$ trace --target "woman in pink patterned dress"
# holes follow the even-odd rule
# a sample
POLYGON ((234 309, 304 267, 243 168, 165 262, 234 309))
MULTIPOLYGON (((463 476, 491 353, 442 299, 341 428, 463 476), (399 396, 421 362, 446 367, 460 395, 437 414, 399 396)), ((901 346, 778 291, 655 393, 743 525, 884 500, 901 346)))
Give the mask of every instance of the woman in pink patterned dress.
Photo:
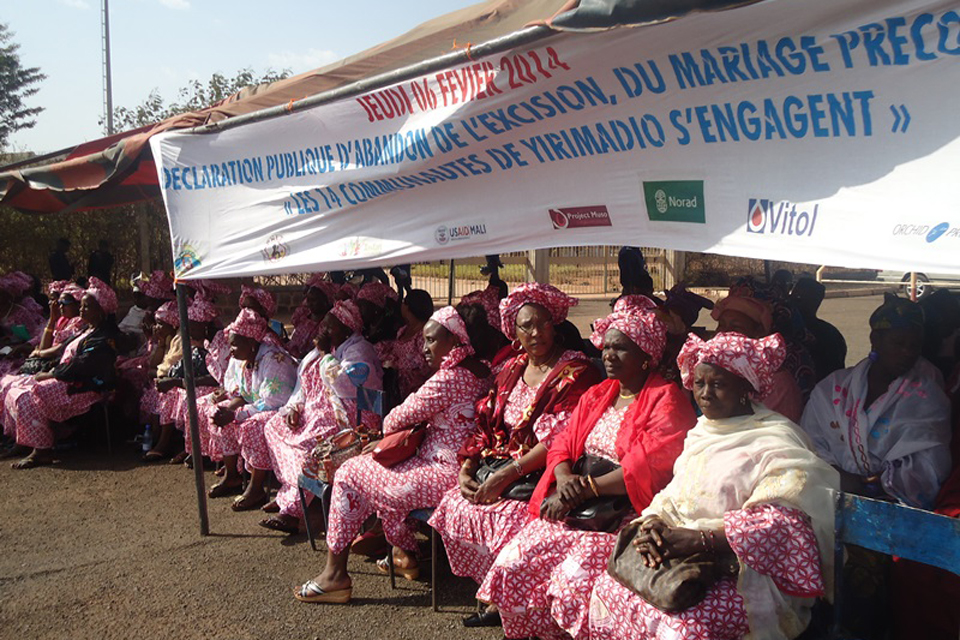
POLYGON ((85 412, 102 397, 102 392, 111 388, 115 381, 116 339, 119 333, 114 318, 117 307, 116 295, 110 287, 95 277, 91 277, 89 286, 81 300, 80 313, 90 327, 67 346, 58 366, 50 372, 41 373, 9 390, 4 399, 5 417, 12 422, 18 447, 33 449, 28 456, 13 465, 17 469, 25 469, 53 463, 54 436, 49 422, 61 422, 85 412))
POLYGON ((39 306, 28 294, 33 285, 32 278, 19 270, 0 277, 0 347, 11 347, 12 351, 6 355, 0 355, 0 377, 17 371, 32 347, 29 341, 43 329, 45 319, 39 306))
POLYGON ((149 463, 156 462, 168 457, 167 448, 173 429, 162 429, 160 418, 160 394, 156 385, 157 379, 166 378, 171 367, 182 359, 183 351, 179 330, 180 320, 176 301, 168 301, 159 307, 154 315, 155 323, 153 334, 157 340, 157 347, 150 355, 147 365, 153 365, 149 371, 150 377, 140 395, 140 415, 142 420, 150 425, 152 433, 157 436, 157 445, 142 456, 142 460, 149 463))
POLYGON ((626 495, 636 513, 647 507, 654 495, 670 481, 674 461, 683 448, 684 437, 696 421, 696 415, 685 393, 676 385, 664 379, 657 369, 668 337, 666 327, 656 313, 656 303, 642 295, 621 296, 609 317, 595 321, 591 341, 602 353, 608 379, 587 391, 581 398, 566 430, 557 437, 548 454, 546 471, 530 503, 531 520, 500 552, 482 584, 477 598, 498 605, 506 638, 586 638, 590 596, 595 580, 603 573, 616 541, 616 533, 575 529, 562 521, 568 512, 592 497, 626 495), (590 480, 572 471, 575 462, 584 455, 602 458, 616 465, 615 470, 590 480))
POLYGON ((262 506, 266 497, 263 484, 270 469, 269 453, 263 443, 263 429, 265 424, 288 399, 294 388, 296 369, 296 362, 267 336, 271 333, 266 319, 246 307, 226 330, 230 343, 231 359, 224 375, 222 387, 206 398, 199 408, 210 432, 211 458, 224 461, 225 472, 222 480, 211 488, 208 494, 213 498, 239 493, 243 487, 237 464, 241 454, 252 476, 245 491, 232 505, 233 510, 246 510, 262 506))
MULTIPOLYGON (((321 439, 331 436, 344 429, 356 427, 357 387, 349 376, 356 367, 366 367, 367 374, 363 383, 364 389, 382 390, 382 370, 374 347, 362 337, 362 321, 356 305, 349 300, 336 303, 321 322, 316 340, 317 346, 300 362, 296 388, 286 403, 264 428, 265 446, 269 452, 271 467, 281 484, 276 500, 263 508, 266 512, 280 512, 259 522, 266 528, 296 534, 303 514, 298 497, 297 481, 307 457, 321 439)), ((361 413, 362 426, 369 432, 379 432, 381 419, 378 414, 364 409, 361 413)))
MULTIPOLYGON (((553 440, 565 427, 582 393, 600 379, 599 371, 579 352, 564 349, 555 339, 554 326, 566 318, 568 309, 579 302, 550 285, 532 283, 521 286, 500 303, 501 327, 509 339, 516 341, 520 353, 509 361, 497 376, 495 387, 479 408, 477 427, 460 451, 459 485, 447 492, 429 522, 442 536, 453 573, 471 577, 480 584, 500 550, 528 520, 527 501, 519 499, 506 499, 501 496, 508 486, 530 474, 536 474, 546 465, 546 452, 553 440), (481 485, 476 476, 481 466, 501 465, 481 485)), ((467 619, 468 626, 496 624, 496 614, 492 610, 467 619)), ((535 476, 526 479, 528 484, 537 480, 535 476)))
POLYGON ((804 433, 792 421, 751 400, 766 392, 785 356, 785 345, 779 334, 756 340, 734 333, 721 333, 706 343, 692 334, 678 357, 683 384, 691 389, 703 415, 688 434, 671 482, 641 514, 639 534, 633 542, 648 568, 658 569, 664 560, 703 553, 732 557, 739 570, 736 577, 720 577, 699 603, 677 613, 661 611, 606 573, 596 581, 591 600, 588 633, 595 640, 628 638, 694 640, 733 640, 747 636, 761 640, 781 640, 798 637, 809 623, 810 609, 817 597, 830 594, 833 547, 833 490, 839 487, 839 474, 814 454, 804 433))
MULTIPOLYGON (((475 403, 488 389, 489 369, 476 358, 465 322, 452 306, 435 312, 423 328, 426 359, 435 372, 418 390, 387 416, 384 425, 385 435, 425 422, 426 434, 416 454, 388 469, 367 454, 348 460, 338 469, 334 478, 327 543, 328 551, 326 566, 320 575, 302 585, 294 594, 300 600, 310 602, 348 602, 352 593, 352 582, 346 570, 351 543, 366 519, 375 512, 381 520, 386 538, 396 548, 391 559, 408 578, 417 573, 414 532, 406 520, 411 511, 436 506, 445 491, 455 486, 458 471, 457 452, 474 426, 475 403)), ((377 443, 371 443, 365 452, 373 451, 377 443)))
POLYGON ((400 306, 400 313, 405 323, 393 340, 385 340, 375 345, 376 349, 384 368, 396 371, 400 397, 397 402, 401 402, 418 388, 432 374, 424 355, 423 327, 433 312, 434 304, 429 292, 417 289, 406 295, 400 306))
POLYGON ((320 323, 336 302, 339 286, 325 278, 323 274, 314 274, 307 284, 303 302, 295 310, 291 319, 293 326, 293 331, 287 346, 288 351, 295 357, 302 359, 313 349, 320 323))

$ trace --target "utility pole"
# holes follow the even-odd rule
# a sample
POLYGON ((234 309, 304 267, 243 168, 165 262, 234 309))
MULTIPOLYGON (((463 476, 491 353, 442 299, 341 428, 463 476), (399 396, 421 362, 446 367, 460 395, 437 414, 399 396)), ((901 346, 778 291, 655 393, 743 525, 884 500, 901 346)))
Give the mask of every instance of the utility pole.
POLYGON ((110 48, 109 21, 109 15, 108 0, 102 0, 101 12, 102 20, 102 52, 103 70, 104 104, 106 127, 106 134, 109 136, 114 134, 113 118, 112 82, 110 48))

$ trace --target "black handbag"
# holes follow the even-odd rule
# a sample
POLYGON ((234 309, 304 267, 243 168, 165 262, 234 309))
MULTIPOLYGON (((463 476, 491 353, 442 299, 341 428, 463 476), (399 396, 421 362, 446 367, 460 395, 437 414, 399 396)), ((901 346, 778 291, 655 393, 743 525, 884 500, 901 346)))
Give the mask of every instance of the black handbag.
MULTIPOLYGON (((500 497, 507 499, 528 502, 529 501, 544 471, 540 469, 520 477, 505 488, 500 497)), ((500 469, 512 463, 512 458, 497 458, 489 457, 483 459, 475 475, 476 481, 481 485, 494 473, 500 469)))
POLYGON ((657 568, 646 567, 642 554, 638 553, 633 543, 640 532, 640 522, 633 522, 620 530, 615 547, 608 561, 607 572, 618 582, 644 599, 648 603, 665 612, 679 612, 699 604, 705 597, 710 588, 725 576, 736 576, 739 570, 738 558, 732 553, 718 554, 701 552, 680 558, 667 559, 657 568))
POLYGON ((29 356, 24 362, 17 372, 22 375, 33 375, 38 373, 50 371, 59 364, 59 360, 55 358, 45 358, 34 356, 29 356))
MULTIPOLYGON (((589 499, 570 511, 564 518, 564 523, 571 528, 590 531, 615 532, 625 517, 632 512, 632 505, 627 495, 620 496, 600 496, 589 499)), ((595 477, 603 476, 619 468, 619 465, 602 457, 584 454, 575 463, 572 470, 577 475, 595 477)))

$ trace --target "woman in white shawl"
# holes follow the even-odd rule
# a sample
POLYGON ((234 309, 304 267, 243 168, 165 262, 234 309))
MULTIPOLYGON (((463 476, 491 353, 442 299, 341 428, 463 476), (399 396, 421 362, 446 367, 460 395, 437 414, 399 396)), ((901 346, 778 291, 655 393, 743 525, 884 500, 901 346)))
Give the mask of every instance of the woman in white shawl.
POLYGON ((780 334, 756 340, 732 333, 721 333, 706 343, 691 334, 678 358, 683 384, 691 389, 703 415, 688 434, 671 481, 641 514, 641 528, 634 545, 648 567, 658 568, 664 560, 703 552, 735 554, 739 567, 738 576, 721 578, 698 604, 674 614, 661 611, 606 573, 597 581, 591 599, 590 637, 594 639, 619 638, 734 639, 767 640, 796 638, 807 626, 815 598, 832 594, 833 512, 831 491, 839 485, 838 474, 813 453, 805 435, 794 423, 750 399, 765 394, 786 353, 780 334))
POLYGON ((923 343, 923 311, 918 304, 888 294, 886 300, 870 317, 872 354, 855 366, 833 373, 817 385, 804 412, 801 424, 814 443, 819 455, 840 471, 844 490, 872 497, 889 497, 912 507, 931 509, 940 487, 952 469, 949 448, 951 436, 949 401, 943 390, 940 372, 920 355, 923 343))

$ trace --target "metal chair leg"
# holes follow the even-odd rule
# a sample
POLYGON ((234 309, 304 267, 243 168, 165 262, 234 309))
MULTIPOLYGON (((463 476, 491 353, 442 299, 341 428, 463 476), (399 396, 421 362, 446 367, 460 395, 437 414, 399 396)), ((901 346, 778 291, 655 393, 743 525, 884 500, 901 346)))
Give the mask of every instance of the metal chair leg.
POLYGON ((299 493, 300 504, 303 515, 307 536, 313 551, 317 551, 314 534, 309 523, 309 518, 306 511, 307 506, 306 496, 303 487, 298 487, 299 493))
POLYGON ((104 420, 106 435, 106 441, 107 445, 108 455, 112 455, 112 442, 110 426, 109 415, 109 403, 106 401, 102 401, 101 404, 103 408, 104 412, 104 420))
POLYGON ((391 587, 392 591, 396 589, 395 574, 395 569, 393 560, 393 556, 392 547, 389 548, 387 559, 388 559, 389 575, 391 587))
POLYGON ((431 528, 431 600, 433 611, 439 612, 437 593, 438 583, 437 577, 438 569, 437 533, 435 529, 431 528))

